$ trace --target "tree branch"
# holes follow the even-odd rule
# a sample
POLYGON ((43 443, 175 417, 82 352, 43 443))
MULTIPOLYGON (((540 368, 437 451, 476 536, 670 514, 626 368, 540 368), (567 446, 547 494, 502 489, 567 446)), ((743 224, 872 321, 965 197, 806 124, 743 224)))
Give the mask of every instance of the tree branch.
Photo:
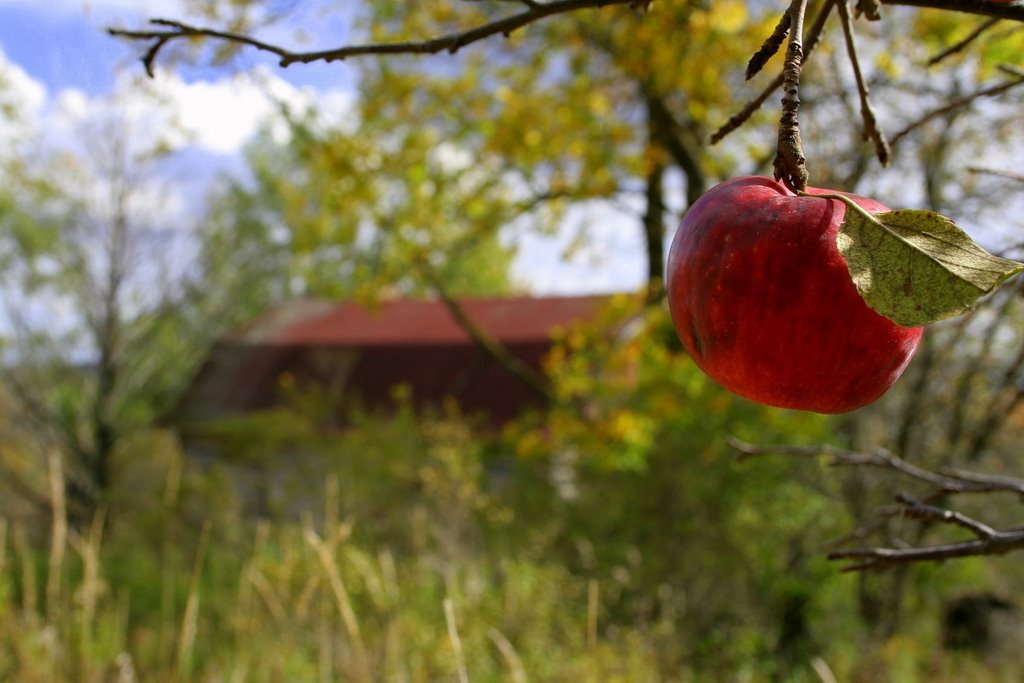
POLYGON ((262 41, 244 34, 188 24, 177 20, 154 18, 149 23, 159 28, 147 30, 107 29, 109 35, 133 40, 150 42, 150 47, 141 59, 149 76, 154 76, 154 64, 162 49, 172 41, 199 38, 214 39, 251 47, 280 57, 279 65, 283 68, 296 63, 329 62, 365 55, 434 54, 445 51, 453 53, 466 46, 496 35, 508 36, 517 29, 551 16, 586 9, 618 5, 626 5, 640 10, 649 4, 643 0, 553 0, 549 2, 525 2, 526 9, 519 13, 500 18, 467 30, 424 40, 352 45, 318 51, 300 52, 262 41))
POLYGON ((991 536, 967 541, 933 546, 906 548, 869 547, 834 551, 828 554, 828 558, 834 560, 853 560, 854 562, 844 567, 843 571, 875 570, 924 561, 937 561, 974 556, 1002 554, 1024 548, 1024 529, 1004 532, 994 531, 991 536))
POLYGON ((1001 20, 998 18, 989 18, 980 24, 963 39, 930 58, 927 63, 928 66, 933 66, 952 55, 962 51, 978 38, 986 31, 997 24, 1001 20))
POLYGON ((1008 171, 971 166, 967 168, 968 172, 975 174, 981 174, 990 175, 1007 179, 1024 184, 1024 174, 1008 171))
MULTIPOLYGON (((956 526, 970 531, 976 538, 972 540, 934 546, 905 548, 869 547, 835 550, 828 554, 829 559, 853 561, 843 571, 879 569, 916 562, 942 560, 969 556, 1001 554, 1024 548, 1024 529, 996 530, 962 513, 918 501, 905 494, 897 496, 898 505, 883 509, 882 514, 888 517, 897 516, 956 526)), ((928 484, 934 489, 934 496, 949 494, 1007 492, 1024 497, 1024 479, 977 474, 954 469, 948 469, 937 472, 918 467, 883 449, 877 449, 869 453, 858 452, 822 445, 804 447, 782 446, 757 446, 730 437, 729 443, 740 452, 741 459, 772 454, 806 457, 828 456, 831 466, 871 466, 889 470, 928 484)))
POLYGON ((875 113, 870 100, 870 94, 868 86, 863 76, 856 48, 851 16, 846 0, 842 0, 838 3, 838 7, 849 59, 854 73, 860 100, 864 139, 871 139, 874 144, 876 156, 883 167, 888 165, 891 151, 883 133, 879 130, 875 113))
POLYGON ((769 59, 777 53, 789 33, 791 25, 791 15, 788 11, 783 14, 778 23, 769 37, 752 57, 748 63, 744 79, 749 80, 760 72, 769 59))
POLYGON ((1024 21, 1024 5, 1014 5, 995 2, 988 0, 881 0, 882 5, 896 5, 935 9, 1007 19, 1019 21, 1024 21))
POLYGON ((417 264, 419 271, 430 283, 442 303, 459 326, 484 352, 536 393, 553 404, 557 403, 558 399, 543 376, 513 354, 499 341, 473 320, 458 301, 450 295, 441 279, 425 259, 420 259, 417 264))
POLYGON ((959 470, 944 470, 937 472, 919 467, 882 448, 877 448, 870 452, 853 451, 826 445, 818 445, 802 447, 792 446, 759 446, 730 437, 728 443, 738 451, 740 460, 767 455, 781 455, 813 458, 827 456, 830 466, 867 466, 890 470, 930 485, 938 492, 944 494, 987 493, 999 491, 1016 493, 1024 497, 1024 479, 973 474, 966 474, 959 470))
POLYGON ((1000 84, 979 90, 963 97, 953 99, 945 105, 926 114, 908 125, 891 138, 890 145, 894 148, 898 141, 910 133, 936 118, 950 114, 966 107, 979 98, 996 96, 1024 83, 1024 72, 1018 73, 1016 69, 1000 68, 1013 78, 1000 84))

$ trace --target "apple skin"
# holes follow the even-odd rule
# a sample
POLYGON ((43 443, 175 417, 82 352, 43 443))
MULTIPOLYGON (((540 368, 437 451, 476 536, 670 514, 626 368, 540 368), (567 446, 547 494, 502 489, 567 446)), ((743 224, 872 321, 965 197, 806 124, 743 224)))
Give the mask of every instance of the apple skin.
MULTIPOLYGON (((874 402, 896 382, 916 351, 924 330, 899 326, 869 308, 858 293, 835 242, 847 206, 837 199, 797 196, 784 185, 766 177, 748 176, 722 182, 698 199, 685 214, 670 248, 667 271, 667 296, 673 323, 686 350, 704 372, 732 392, 766 405, 827 413, 844 413, 874 402)), ((869 198, 846 195, 870 212, 888 211, 885 206, 869 198)), ((828 190, 807 188, 808 193, 833 193, 828 190)))

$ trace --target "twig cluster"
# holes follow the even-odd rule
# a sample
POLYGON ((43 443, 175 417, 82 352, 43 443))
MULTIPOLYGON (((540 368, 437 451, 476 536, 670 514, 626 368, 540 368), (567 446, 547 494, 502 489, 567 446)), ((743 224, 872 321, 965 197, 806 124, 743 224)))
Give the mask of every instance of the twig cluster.
MULTIPOLYGON (((924 502, 905 493, 896 495, 896 504, 882 509, 880 513, 881 518, 901 517, 958 527, 969 532, 974 538, 952 543, 920 547, 859 547, 834 550, 827 555, 830 559, 848 561, 844 571, 879 569, 922 561, 936 561, 970 556, 1003 554, 1011 551, 1024 549, 1024 528, 997 530, 962 513, 924 502)), ((732 438, 729 443, 740 453, 740 459, 769 455, 783 455, 796 457, 825 458, 830 466, 858 466, 884 469, 928 485, 931 491, 927 499, 935 499, 958 494, 1013 493, 1024 499, 1024 479, 981 474, 950 468, 934 471, 919 467, 882 448, 869 452, 852 451, 824 445, 805 447, 783 446, 759 446, 732 438)), ((858 538, 867 534, 866 530, 852 535, 858 538)))
MULTIPOLYGON (((802 17, 806 3, 795 0, 780 19, 774 30, 750 60, 745 73, 747 80, 756 75, 780 48, 788 33, 790 45, 782 71, 752 100, 710 136, 710 143, 715 144, 745 123, 778 88, 783 87, 782 107, 783 113, 779 128, 779 138, 775 160, 775 176, 793 189, 802 190, 807 178, 804 156, 801 148, 796 113, 799 103, 799 86, 800 68, 815 45, 833 7, 838 9, 848 56, 854 75, 861 106, 864 139, 872 141, 878 161, 885 167, 890 161, 892 144, 926 122, 965 107, 978 98, 999 94, 1021 83, 1017 78, 954 101, 927 114, 898 133, 889 142, 879 127, 871 101, 869 88, 862 70, 856 46, 849 0, 824 0, 807 36, 806 47, 801 46, 802 17)), ((880 20, 880 4, 928 7, 990 16, 965 38, 931 59, 929 66, 963 50, 1002 19, 1024 20, 1024 7, 975 1, 858 0, 854 9, 855 14, 871 20, 880 20)))

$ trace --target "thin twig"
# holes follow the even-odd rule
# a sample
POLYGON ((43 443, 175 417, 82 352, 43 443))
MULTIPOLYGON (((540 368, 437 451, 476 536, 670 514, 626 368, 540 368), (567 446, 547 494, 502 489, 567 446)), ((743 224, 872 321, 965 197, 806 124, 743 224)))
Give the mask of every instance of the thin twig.
POLYGON ((971 166, 967 168, 968 172, 976 174, 980 174, 991 175, 1015 181, 1016 182, 1024 183, 1024 174, 1002 170, 971 166))
POLYGON ((957 468, 944 468, 941 472, 948 477, 977 485, 977 491, 981 492, 988 491, 1009 491, 1024 496, 1024 480, 1012 477, 971 472, 957 468))
POLYGON ((963 97, 953 99, 945 105, 926 114, 908 125, 891 138, 890 144, 893 148, 905 136, 929 122, 935 119, 952 113, 968 106, 977 99, 999 95, 1015 87, 1024 83, 1024 73, 1014 75, 1014 79, 1000 84, 979 90, 963 97))
POLYGON ((855 571, 883 569, 897 565, 928 561, 939 561, 974 556, 1002 554, 1024 548, 1024 530, 997 532, 990 538, 978 539, 935 546, 900 548, 869 547, 834 551, 828 554, 830 560, 854 560, 855 562, 844 567, 842 571, 855 571))
POLYGON ((849 58, 854 74, 860 99, 864 139, 871 139, 874 144, 876 156, 883 167, 889 164, 891 151, 889 145, 883 134, 878 127, 876 116, 870 100, 870 94, 868 86, 863 76, 856 48, 855 39, 847 0, 839 0, 838 8, 849 58))
POLYGON ((739 459, 769 455, 780 455, 815 458, 825 456, 829 459, 829 466, 866 466, 890 470, 930 485, 943 494, 987 493, 1001 491, 1024 494, 1024 480, 980 475, 965 475, 957 470, 932 471, 917 466, 882 448, 877 448, 869 452, 854 451, 825 445, 804 446, 759 446, 730 437, 728 443, 740 453, 739 459))
POLYGON ((791 14, 787 10, 782 16, 771 34, 749 61, 745 74, 745 79, 748 80, 760 72, 769 59, 777 53, 789 33, 791 25, 791 14))
POLYGON ((945 59, 966 49, 970 44, 981 36, 986 31, 997 24, 1001 20, 998 18, 989 18, 980 24, 964 38, 931 58, 927 62, 928 66, 934 66, 945 59))
POLYGON ((897 496, 897 500, 900 504, 899 514, 905 517, 932 522, 946 523, 964 528, 980 539, 988 539, 999 534, 996 530, 962 513, 949 510, 922 502, 911 497, 906 494, 902 493, 897 496))
MULTIPOLYGON (((182 39, 209 38, 248 46, 278 55, 282 68, 294 63, 343 60, 350 57, 367 55, 420 54, 432 54, 444 51, 455 52, 462 47, 495 35, 508 35, 519 28, 550 16, 592 8, 599 8, 614 5, 626 5, 634 9, 647 10, 652 0, 552 0, 546 3, 535 0, 517 0, 527 8, 523 12, 486 23, 465 31, 419 41, 355 45, 310 52, 298 52, 236 32, 196 26, 172 19, 154 19, 149 23, 163 28, 146 30, 107 28, 109 34, 131 40, 150 41, 150 46, 141 59, 148 73, 152 76, 155 62, 162 49, 171 42, 182 39)), ((926 7, 1020 21, 1024 21, 1024 5, 992 2, 984 0, 880 0, 881 4, 926 7)))

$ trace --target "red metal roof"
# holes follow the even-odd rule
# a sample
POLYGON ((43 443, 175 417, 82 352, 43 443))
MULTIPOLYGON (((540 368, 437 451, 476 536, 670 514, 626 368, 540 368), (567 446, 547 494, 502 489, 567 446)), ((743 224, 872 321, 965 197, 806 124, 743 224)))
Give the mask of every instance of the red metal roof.
MULTIPOLYGON (((177 425, 198 424, 225 416, 267 409, 281 403, 280 378, 287 373, 299 385, 341 386, 345 396, 373 409, 389 405, 394 385, 407 385, 417 406, 436 405, 447 397, 455 398, 467 413, 483 412, 498 424, 542 403, 542 399, 475 344, 454 320, 442 301, 430 300, 394 300, 369 309, 358 304, 295 299, 275 307, 221 340, 184 394, 172 419, 177 425)), ((506 346, 510 353, 539 372, 543 357, 552 346, 552 331, 595 316, 609 296, 469 299, 459 302, 470 319, 506 346)))
MULTIPOLYGON (((452 317, 442 301, 435 300, 392 300, 370 309, 355 303, 331 304, 310 301, 286 303, 284 308, 274 309, 231 337, 232 342, 295 346, 368 346, 468 344, 473 341, 452 317)), ((505 343, 548 341, 554 329, 592 316, 608 297, 602 296, 569 297, 468 299, 460 303, 469 318, 498 340, 505 343)))

